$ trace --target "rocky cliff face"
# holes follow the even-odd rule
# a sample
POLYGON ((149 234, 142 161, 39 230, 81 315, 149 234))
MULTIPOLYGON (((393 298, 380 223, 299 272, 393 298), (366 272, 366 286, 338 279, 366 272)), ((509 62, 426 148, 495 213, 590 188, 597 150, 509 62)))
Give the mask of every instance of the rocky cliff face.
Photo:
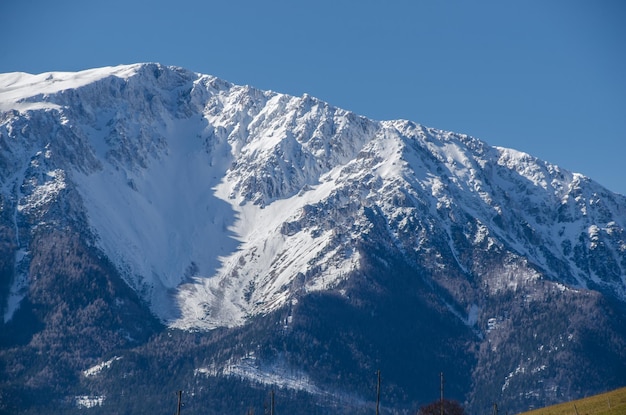
POLYGON ((11 408, 10 391, 28 386, 21 395, 26 408, 31 393, 70 407, 84 392, 99 409, 117 410, 125 381, 155 397, 155 382, 138 375, 176 368, 172 388, 193 390, 199 406, 209 387, 256 398, 263 385, 280 386, 284 399, 303 411, 318 404, 347 412, 367 411, 370 372, 382 368, 389 385, 387 411, 400 412, 437 397, 438 372, 449 372, 450 392, 478 412, 496 402, 511 410, 560 401, 625 383, 626 317, 626 199, 581 176, 514 150, 490 146, 472 137, 428 128, 408 121, 371 121, 308 96, 293 97, 230 84, 216 78, 151 63, 70 73, 0 75, 0 236, 5 373, 0 396, 0 407, 11 408), (28 356, 45 354, 51 357, 30 365, 28 356), (61 374, 63 383, 52 389, 46 382, 61 374), (175 337, 180 351, 170 348, 175 337))

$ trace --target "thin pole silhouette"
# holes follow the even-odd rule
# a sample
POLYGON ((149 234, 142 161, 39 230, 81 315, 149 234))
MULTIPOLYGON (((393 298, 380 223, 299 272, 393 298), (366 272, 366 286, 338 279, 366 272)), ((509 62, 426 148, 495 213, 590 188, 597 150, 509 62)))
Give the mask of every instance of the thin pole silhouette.
POLYGON ((444 376, 443 372, 440 372, 440 415, 444 415, 444 376))
POLYGON ((376 415, 379 415, 380 394, 380 390, 381 380, 380 370, 378 370, 377 373, 377 391, 376 410, 376 415))
POLYGON ((177 412, 177 413, 175 414, 180 415, 181 411, 182 394, 182 390, 179 390, 177 393, 178 397, 177 412))

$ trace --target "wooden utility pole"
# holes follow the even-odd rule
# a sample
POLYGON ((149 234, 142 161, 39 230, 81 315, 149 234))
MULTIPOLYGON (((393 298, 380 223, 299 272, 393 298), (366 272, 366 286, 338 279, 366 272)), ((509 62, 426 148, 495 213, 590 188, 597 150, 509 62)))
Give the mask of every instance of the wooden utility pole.
POLYGON ((379 415, 380 394, 381 379, 380 370, 378 370, 377 373, 377 390, 376 409, 376 415, 379 415))
POLYGON ((275 406, 275 402, 274 391, 272 388, 270 398, 270 415, 274 415, 275 406))
POLYGON ((180 390, 177 392, 178 398, 177 410, 176 414, 179 415, 180 415, 181 411, 182 395, 182 390, 180 390))
POLYGON ((444 415, 444 376, 443 372, 440 372, 440 415, 444 415))

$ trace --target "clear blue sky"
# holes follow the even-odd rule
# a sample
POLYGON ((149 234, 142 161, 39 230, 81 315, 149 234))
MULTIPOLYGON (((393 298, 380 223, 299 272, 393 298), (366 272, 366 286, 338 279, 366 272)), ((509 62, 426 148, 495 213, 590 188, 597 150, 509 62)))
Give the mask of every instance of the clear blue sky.
POLYGON ((147 1, 125 0, 92 1, 86 0, 0 0, 0 72, 74 71, 95 67, 148 61, 180 66, 234 82, 296 95, 306 93, 376 120, 405 118, 432 127, 470 134, 492 144, 517 149, 593 178, 615 192, 626 194, 626 1, 618 0, 375 0, 205 0, 147 1))

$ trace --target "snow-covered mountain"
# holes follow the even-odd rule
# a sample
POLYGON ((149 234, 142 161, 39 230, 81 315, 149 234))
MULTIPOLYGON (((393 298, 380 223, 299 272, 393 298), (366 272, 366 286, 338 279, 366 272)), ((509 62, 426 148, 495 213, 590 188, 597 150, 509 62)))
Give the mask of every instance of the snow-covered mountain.
MULTIPOLYGON (((466 391, 468 401, 480 406, 483 370, 501 345, 511 348, 517 324, 527 321, 527 311, 516 320, 517 307, 541 308, 556 298, 578 305, 608 300, 621 320, 626 300, 626 197, 611 192, 587 178, 515 150, 489 146, 476 138, 430 128, 405 120, 373 121, 308 96, 296 97, 234 85, 214 77, 156 64, 139 64, 68 73, 0 74, 0 201, 4 251, 12 256, 4 261, 4 323, 8 325, 32 291, 34 259, 39 232, 77 228, 85 245, 101 253, 165 326, 193 331, 245 326, 254 319, 295 308, 310 296, 328 293, 348 301, 382 283, 371 275, 396 274, 398 258, 414 271, 411 278, 425 284, 445 313, 473 333, 476 348, 471 391, 466 391)), ((535 354, 527 359, 517 356, 503 364, 493 382, 504 397, 517 378, 539 379, 558 348, 583 343, 583 326, 563 324, 558 315, 560 341, 533 333, 535 354)), ((553 384, 526 388, 540 402, 568 395, 553 384)), ((625 340, 623 329, 610 347, 615 351, 625 340)), ((290 310, 284 324, 287 328, 296 318, 290 310)))

